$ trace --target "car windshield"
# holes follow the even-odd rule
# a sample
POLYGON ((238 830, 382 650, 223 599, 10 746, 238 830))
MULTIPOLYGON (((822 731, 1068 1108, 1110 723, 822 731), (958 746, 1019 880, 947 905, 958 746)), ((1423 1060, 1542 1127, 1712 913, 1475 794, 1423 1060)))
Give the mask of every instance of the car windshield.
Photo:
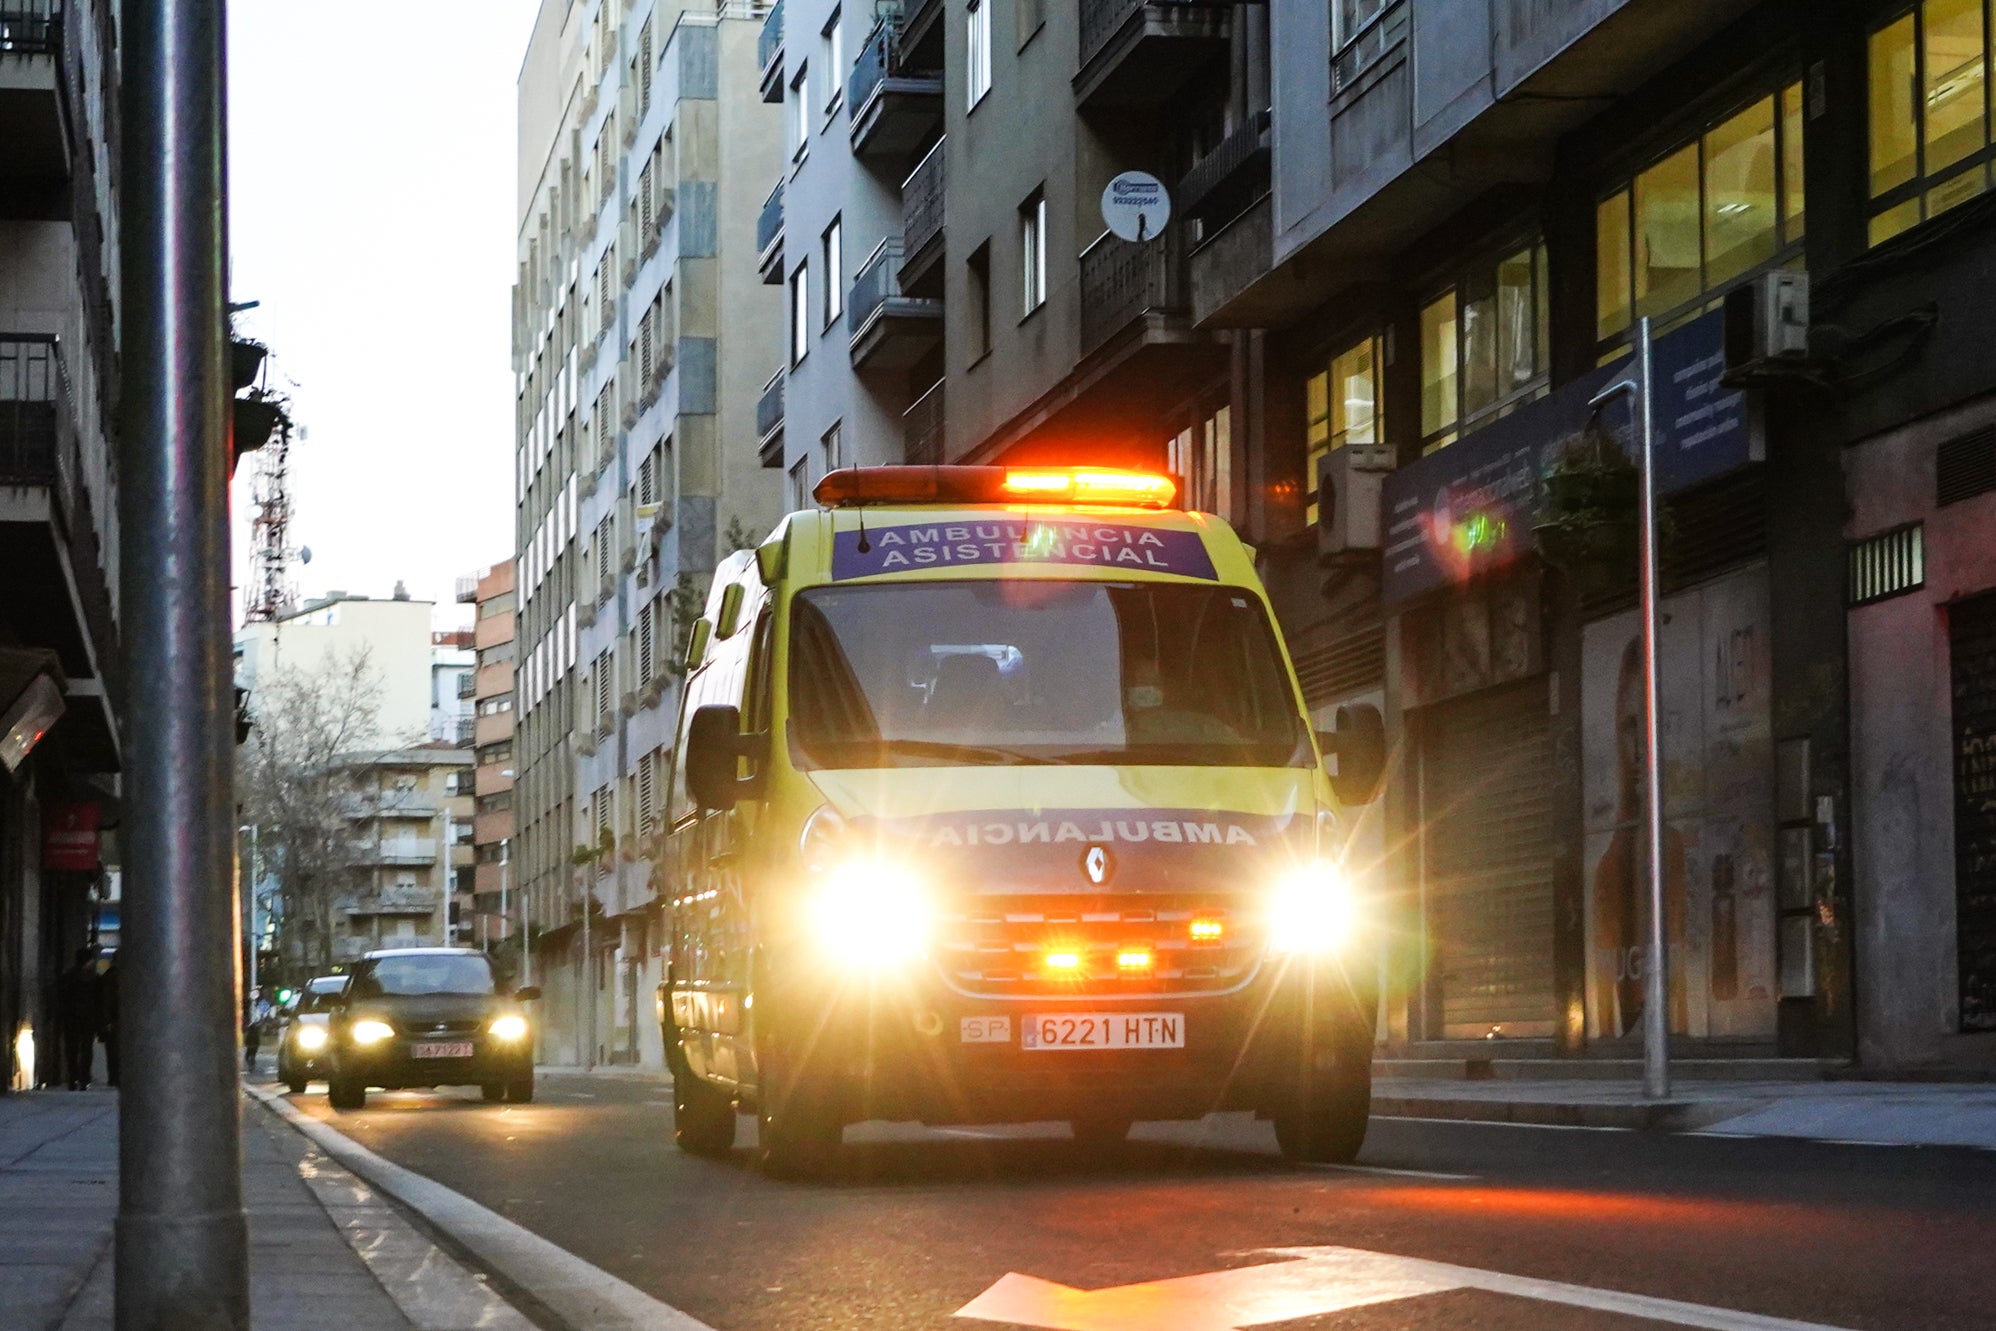
POLYGON ((354 982, 356 996, 401 996, 439 994, 487 995, 496 992, 491 966, 481 954, 442 954, 384 957, 354 982))
POLYGON ((794 601, 790 660, 791 734, 809 764, 834 768, 1019 763, 1090 763, 1140 765, 1293 766, 1309 761, 1301 716, 1266 616, 1257 598, 1239 589, 1212 586, 996 579, 814 588, 794 601))
POLYGON ((328 1012, 337 1005, 346 985, 346 978, 342 976, 331 980, 313 980, 297 998, 295 1009, 299 1014, 328 1012))

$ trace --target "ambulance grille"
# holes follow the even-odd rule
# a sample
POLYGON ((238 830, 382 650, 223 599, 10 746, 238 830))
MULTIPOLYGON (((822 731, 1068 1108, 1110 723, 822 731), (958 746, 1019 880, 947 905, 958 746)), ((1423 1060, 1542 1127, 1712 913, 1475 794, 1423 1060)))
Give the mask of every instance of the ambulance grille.
POLYGON ((966 909, 946 914, 940 922, 934 957, 953 990, 975 997, 1090 997, 1219 993, 1238 988, 1253 976, 1261 956, 1260 940, 1237 914, 1201 898, 1166 896, 1093 900, 1061 896, 979 896, 966 909), (1153 963, 1146 969, 1119 965, 1121 955, 1147 952, 1153 963), (1076 965, 1058 970, 1046 965, 1047 957, 1062 954, 1072 957, 1076 965), (1195 920, 1208 936, 1217 928, 1218 937, 1193 938, 1195 920))

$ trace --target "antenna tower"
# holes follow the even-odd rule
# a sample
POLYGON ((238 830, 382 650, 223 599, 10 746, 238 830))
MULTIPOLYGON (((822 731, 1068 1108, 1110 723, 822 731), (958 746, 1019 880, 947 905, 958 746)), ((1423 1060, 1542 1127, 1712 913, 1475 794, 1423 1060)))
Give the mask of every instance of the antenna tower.
POLYGON ((255 516, 253 520, 253 572, 246 595, 245 622, 271 622, 295 604, 295 591, 286 576, 289 562, 298 553, 287 544, 291 507, 288 485, 288 456, 293 428, 288 414, 282 414, 274 437, 258 455, 258 467, 252 493, 255 516))

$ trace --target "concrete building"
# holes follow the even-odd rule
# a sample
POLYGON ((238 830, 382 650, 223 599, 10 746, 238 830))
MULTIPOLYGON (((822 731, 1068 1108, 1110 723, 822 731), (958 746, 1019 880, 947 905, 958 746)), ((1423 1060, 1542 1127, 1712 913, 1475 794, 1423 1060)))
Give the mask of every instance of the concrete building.
POLYGON ((515 628, 514 565, 511 561, 489 567, 459 581, 458 598, 476 605, 472 635, 476 661, 473 689, 475 716, 472 740, 475 754, 473 834, 475 868, 470 885, 459 884, 472 895, 470 918, 474 924, 470 941, 488 948, 514 938, 520 898, 512 892, 510 854, 514 828, 513 795, 515 780, 514 737, 515 628))
POLYGON ((546 1057, 658 1063, 661 1049, 648 995, 658 969, 653 886, 641 843, 655 828, 674 712, 677 652, 717 558, 765 533, 777 516, 777 486, 751 448, 757 397, 780 343, 780 300, 759 281, 749 253, 758 210, 781 155, 778 115, 761 102, 755 83, 760 7, 617 0, 576 4, 545 0, 520 73, 519 264, 513 337, 518 395, 517 766, 511 870, 532 915, 546 1057))
POLYGON ((334 590, 274 619, 244 624, 235 633, 235 677, 238 685, 249 690, 253 709, 257 679, 276 670, 324 671, 334 663, 349 663, 362 653, 382 686, 375 743, 390 745, 421 743, 431 736, 436 683, 433 661, 432 602, 411 600, 404 591, 390 600, 373 598, 334 590))
POLYGON ((357 755, 350 762, 349 820, 351 837, 347 887, 336 902, 332 954, 335 962, 349 962, 378 947, 443 945, 452 941, 450 906, 459 875, 472 870, 472 752, 454 745, 433 743, 410 748, 357 755))
POLYGON ((0 666, 0 1044, 0 1091, 57 1079, 51 1007, 55 979, 77 948, 91 941, 92 910, 105 880, 96 827, 114 823, 119 790, 118 673, 120 545, 117 522, 119 215, 115 182, 119 166, 118 7, 107 0, 73 0, 68 5, 9 8, 0 74, 0 309, 0 666))

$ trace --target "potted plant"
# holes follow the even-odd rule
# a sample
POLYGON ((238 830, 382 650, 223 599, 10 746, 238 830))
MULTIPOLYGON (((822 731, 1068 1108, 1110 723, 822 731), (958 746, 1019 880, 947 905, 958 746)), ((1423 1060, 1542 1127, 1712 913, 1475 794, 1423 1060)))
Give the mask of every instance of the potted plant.
POLYGON ((1596 422, 1564 443, 1556 461, 1541 477, 1540 517, 1533 530, 1538 550, 1543 560, 1576 579, 1584 595, 1603 594, 1627 585, 1635 576, 1639 551, 1640 474, 1616 438, 1596 422))

